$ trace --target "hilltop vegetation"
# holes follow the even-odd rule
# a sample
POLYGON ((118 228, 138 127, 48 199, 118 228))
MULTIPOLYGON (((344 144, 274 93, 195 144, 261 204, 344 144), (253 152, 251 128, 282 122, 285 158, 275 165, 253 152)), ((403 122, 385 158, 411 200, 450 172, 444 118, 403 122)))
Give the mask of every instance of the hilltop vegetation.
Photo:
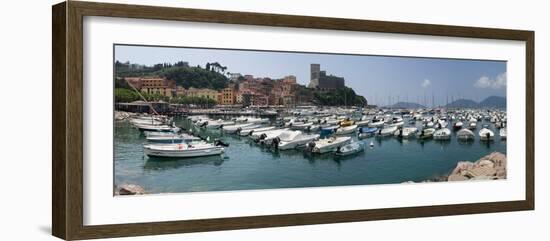
MULTIPOLYGON (((121 77, 158 76, 176 81, 176 84, 185 88, 206 88, 218 90, 225 88, 228 85, 229 81, 225 73, 226 67, 216 62, 214 63, 207 63, 205 69, 200 66, 192 67, 181 61, 174 64, 166 63, 160 64, 156 64, 152 66, 137 65, 128 63, 124 63, 117 61, 115 64, 116 76, 121 77)), ((118 81, 121 83, 115 82, 115 87, 126 88, 124 81, 118 81)))
POLYGON ((348 87, 343 87, 345 88, 340 88, 333 91, 316 91, 314 94, 314 103, 327 106, 342 106, 346 105, 351 106, 362 106, 367 105, 367 100, 363 96, 357 95, 353 89, 348 87))

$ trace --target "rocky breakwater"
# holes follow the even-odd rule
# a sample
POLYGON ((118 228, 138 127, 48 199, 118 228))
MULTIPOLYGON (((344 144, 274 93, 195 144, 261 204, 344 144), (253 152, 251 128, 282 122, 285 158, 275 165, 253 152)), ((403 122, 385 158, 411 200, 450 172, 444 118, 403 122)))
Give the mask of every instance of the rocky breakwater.
POLYGON ((474 162, 466 161, 462 161, 458 162, 456 166, 452 172, 447 176, 447 181, 454 181, 477 180, 489 180, 506 179, 506 164, 507 160, 505 154, 498 152, 494 152, 486 156, 485 156, 474 162))
POLYGON ((115 185, 115 191, 116 189, 115 195, 141 195, 146 194, 145 190, 140 186, 135 184, 124 184, 119 187, 116 187, 115 185))

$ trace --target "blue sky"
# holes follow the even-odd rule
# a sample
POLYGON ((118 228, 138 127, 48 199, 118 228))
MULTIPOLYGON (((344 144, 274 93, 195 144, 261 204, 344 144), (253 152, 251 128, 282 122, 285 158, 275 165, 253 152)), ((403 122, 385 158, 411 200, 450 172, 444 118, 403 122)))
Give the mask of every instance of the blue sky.
POLYGON ((321 64, 321 69, 330 74, 345 77, 346 86, 353 88, 357 93, 366 97, 369 103, 381 105, 403 101, 415 102, 432 106, 432 95, 436 105, 443 105, 452 99, 465 98, 480 101, 489 96, 506 96, 506 62, 502 61, 446 59, 355 55, 349 55, 318 53, 305 53, 211 49, 135 46, 117 45, 115 49, 115 59, 119 61, 150 65, 167 62, 187 61, 192 66, 200 65, 204 67, 207 62, 217 62, 228 67, 227 71, 244 74, 251 74, 257 77, 281 78, 287 75, 295 75, 299 84, 308 85, 310 76, 310 63, 316 63, 321 64))

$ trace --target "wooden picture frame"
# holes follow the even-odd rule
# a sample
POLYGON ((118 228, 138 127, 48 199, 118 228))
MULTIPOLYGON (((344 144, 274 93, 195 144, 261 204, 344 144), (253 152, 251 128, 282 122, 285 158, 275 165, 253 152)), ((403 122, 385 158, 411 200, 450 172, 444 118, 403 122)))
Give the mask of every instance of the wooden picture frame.
POLYGON ((529 31, 423 24, 315 17, 191 9, 69 1, 52 6, 52 97, 53 110, 52 130, 52 232, 54 236, 68 240, 179 233, 302 225, 422 217, 527 210, 534 209, 534 78, 534 31, 529 31), (98 16, 235 24, 306 28, 407 34, 522 41, 526 43, 525 55, 526 59, 526 113, 525 200, 467 204, 446 205, 324 212, 195 220, 89 226, 83 225, 83 61, 83 16, 98 16))

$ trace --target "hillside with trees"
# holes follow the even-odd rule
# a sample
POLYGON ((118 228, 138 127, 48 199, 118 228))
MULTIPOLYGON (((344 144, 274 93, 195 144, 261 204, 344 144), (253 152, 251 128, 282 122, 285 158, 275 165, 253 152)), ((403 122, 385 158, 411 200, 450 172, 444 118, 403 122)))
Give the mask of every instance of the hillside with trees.
POLYGON ((317 104, 328 106, 363 106, 367 105, 367 100, 363 96, 357 95, 353 89, 348 87, 340 88, 333 91, 315 91, 314 98, 313 102, 317 104))

